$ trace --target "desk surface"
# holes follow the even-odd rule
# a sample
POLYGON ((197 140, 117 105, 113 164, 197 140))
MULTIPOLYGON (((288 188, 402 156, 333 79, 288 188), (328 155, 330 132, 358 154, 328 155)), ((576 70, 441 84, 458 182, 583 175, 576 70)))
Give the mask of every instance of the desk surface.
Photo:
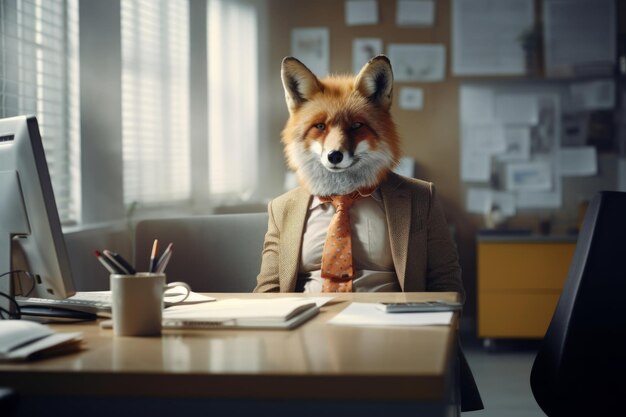
MULTIPOLYGON (((29 363, 0 365, 0 385, 11 386, 22 394, 37 395, 139 396, 169 398, 248 398, 279 399, 284 398, 378 400, 440 401, 445 397, 455 346, 457 317, 451 326, 431 326, 415 328, 362 328, 327 325, 327 321, 353 301, 364 302, 432 300, 436 299, 457 300, 457 293, 357 293, 341 295, 323 308, 318 316, 294 330, 164 330, 163 336, 154 338, 114 337, 111 330, 100 329, 97 323, 54 325, 56 331, 80 331, 84 333, 85 349, 77 353, 29 363)), ((225 294, 207 294, 217 298, 294 296, 292 294, 225 294)))

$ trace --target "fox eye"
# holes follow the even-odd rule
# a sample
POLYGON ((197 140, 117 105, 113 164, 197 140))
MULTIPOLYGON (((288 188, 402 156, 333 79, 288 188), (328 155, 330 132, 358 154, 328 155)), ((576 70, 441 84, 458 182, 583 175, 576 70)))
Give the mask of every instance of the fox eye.
POLYGON ((314 125, 315 128, 321 131, 325 130, 326 125, 323 123, 318 123, 314 125))
POLYGON ((359 122, 356 122, 352 124, 350 128, 353 130, 359 129, 359 128, 363 126, 363 124, 359 122))

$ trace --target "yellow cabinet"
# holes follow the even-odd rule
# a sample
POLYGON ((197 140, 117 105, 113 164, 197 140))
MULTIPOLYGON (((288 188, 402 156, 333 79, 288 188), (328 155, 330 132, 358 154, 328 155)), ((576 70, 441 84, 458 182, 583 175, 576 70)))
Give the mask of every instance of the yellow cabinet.
POLYGON ((543 338, 554 311, 570 267, 576 243, 575 237, 518 237, 480 236, 478 240, 477 308, 478 318, 478 336, 482 338, 543 338))

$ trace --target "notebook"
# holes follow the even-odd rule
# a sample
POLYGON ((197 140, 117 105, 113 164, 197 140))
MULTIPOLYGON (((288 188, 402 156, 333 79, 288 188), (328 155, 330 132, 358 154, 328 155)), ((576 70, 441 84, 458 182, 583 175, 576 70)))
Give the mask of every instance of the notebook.
POLYGON ((263 299, 243 299, 235 298, 222 300, 212 303, 190 306, 174 306, 163 312, 163 328, 194 328, 198 329, 217 328, 223 329, 230 328, 253 328, 290 329, 296 327, 305 322, 319 313, 319 307, 330 299, 325 297, 321 300, 306 298, 291 297, 287 298, 263 299))

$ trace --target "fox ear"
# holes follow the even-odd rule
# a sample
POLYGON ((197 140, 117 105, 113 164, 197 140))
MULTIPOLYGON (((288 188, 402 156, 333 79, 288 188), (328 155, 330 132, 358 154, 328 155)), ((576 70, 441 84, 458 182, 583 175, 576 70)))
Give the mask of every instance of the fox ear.
POLYGON ((305 102, 311 98, 316 93, 322 91, 322 86, 317 78, 305 65, 295 58, 291 57, 287 57, 282 60, 281 75, 282 81, 285 92, 286 102, 290 112, 294 111, 305 102))
POLYGON ((357 76, 355 82, 355 86, 358 91, 374 103, 386 109, 390 108, 392 101, 393 77, 392 69, 389 59, 383 55, 378 55, 370 60, 361 70, 357 76))

